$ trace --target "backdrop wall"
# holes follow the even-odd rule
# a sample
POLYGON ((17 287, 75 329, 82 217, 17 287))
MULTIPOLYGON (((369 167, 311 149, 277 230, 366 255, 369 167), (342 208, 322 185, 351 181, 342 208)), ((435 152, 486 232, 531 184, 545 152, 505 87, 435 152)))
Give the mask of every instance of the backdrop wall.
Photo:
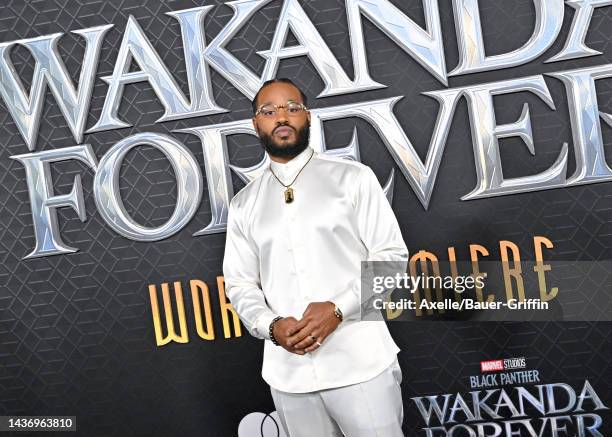
MULTIPOLYGON (((544 250, 546 260, 592 263, 591 273, 565 277, 568 283, 553 282, 570 302, 577 289, 580 305, 597 295, 600 312, 564 311, 573 317, 536 322, 485 322, 432 320, 390 323, 391 331, 401 349, 406 435, 445 435, 425 428, 454 426, 447 415, 428 424, 418 406, 429 404, 422 396, 451 394, 449 409, 460 392, 472 405, 470 377, 482 377, 481 361, 524 357, 524 370, 538 370, 539 381, 493 385, 495 403, 502 388, 515 400, 519 385, 537 394, 536 384, 567 384, 584 403, 582 412, 596 415, 577 419, 576 404, 566 412, 529 408, 523 416, 504 406, 496 420, 485 414, 479 422, 458 409, 456 421, 467 425, 447 435, 467 435, 481 423, 523 420, 553 436, 551 417, 567 415, 568 435, 577 435, 581 421, 609 436, 612 393, 610 382, 611 343, 609 270, 604 267, 612 255, 612 180, 607 164, 612 136, 612 2, 598 2, 592 16, 560 1, 496 0, 451 1, 239 1, 234 3, 177 1, 8 1, 0 5, 1 92, 0 205, 0 414, 5 415, 76 415, 78 436, 280 436, 271 418, 261 414, 274 411, 268 388, 260 376, 263 343, 250 337, 222 296, 222 261, 227 200, 262 169, 263 150, 249 128, 251 92, 265 75, 291 78, 306 91, 317 120, 313 148, 355 158, 372 167, 388 192, 411 255, 426 249, 445 261, 452 246, 459 259, 470 260, 470 244, 487 248, 490 260, 501 260, 500 240, 513 242, 523 261, 536 260, 534 237, 546 237, 553 245, 544 250), (531 131, 497 141, 487 128, 516 122, 528 102, 531 131), (146 131, 163 146, 136 145, 113 163, 118 144, 146 131), (40 199, 71 193, 78 175, 72 206, 51 207, 40 199), (186 149, 196 165, 191 170, 175 166, 169 155, 186 149), (74 88, 61 87, 61 70, 49 55, 54 44, 74 88), (195 184, 182 195, 177 176, 199 175, 201 200, 195 184), (174 332, 169 334, 164 290, 172 304, 174 332), (470 31, 476 6, 483 31, 470 31), (586 46, 602 53, 589 56, 579 42, 584 29, 586 46), (482 36, 485 58, 480 57, 475 36, 482 36), (500 178, 515 179, 514 194, 500 178), (121 46, 126 51, 125 66, 119 62, 121 46), (544 62, 563 52, 567 59, 544 62), (47 76, 34 66, 48 65, 47 76), (121 212, 132 218, 121 225, 121 212), (465 46, 456 30, 464 29, 465 46), (534 155, 526 145, 532 137, 534 155), (36 99, 36 83, 43 85, 36 99)), ((568 387, 549 388, 558 405, 571 400, 568 387)), ((485 435, 495 435, 496 425, 489 425, 485 435)))

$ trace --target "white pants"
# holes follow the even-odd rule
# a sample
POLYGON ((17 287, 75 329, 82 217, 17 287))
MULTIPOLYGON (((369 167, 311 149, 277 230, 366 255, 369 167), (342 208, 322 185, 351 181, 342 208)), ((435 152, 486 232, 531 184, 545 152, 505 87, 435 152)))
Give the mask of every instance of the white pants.
POLYGON ((367 381, 347 386, 306 393, 287 393, 271 388, 272 397, 282 425, 288 437, 404 437, 401 428, 403 420, 403 406, 400 385, 403 376, 397 360, 379 375, 367 381))

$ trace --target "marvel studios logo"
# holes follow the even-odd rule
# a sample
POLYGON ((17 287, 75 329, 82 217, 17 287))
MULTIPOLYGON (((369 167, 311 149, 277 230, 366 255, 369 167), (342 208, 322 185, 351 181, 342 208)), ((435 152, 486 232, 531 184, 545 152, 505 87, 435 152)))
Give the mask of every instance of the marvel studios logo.
POLYGON ((522 369, 526 367, 526 360, 523 356, 519 358, 515 358, 492 360, 482 361, 480 362, 481 372, 492 372, 517 369, 522 369))

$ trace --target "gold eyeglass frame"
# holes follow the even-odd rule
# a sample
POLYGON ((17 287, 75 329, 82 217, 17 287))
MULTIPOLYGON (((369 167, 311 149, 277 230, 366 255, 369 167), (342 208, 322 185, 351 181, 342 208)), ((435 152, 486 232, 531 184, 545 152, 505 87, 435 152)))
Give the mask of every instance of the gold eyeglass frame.
MULTIPOLYGON (((264 104, 259 107, 255 113, 255 116, 258 116, 261 112, 264 107, 270 106, 274 107, 277 113, 280 108, 284 108, 286 112, 288 104, 294 104, 299 106, 303 111, 307 112, 308 108, 302 103, 289 100, 286 104, 282 105, 268 104, 264 104)), ((288 112, 287 113, 288 117, 293 115, 288 112)), ((297 116, 299 114, 293 114, 297 116)), ((264 114, 263 116, 267 118, 264 114)), ((270 118, 273 117, 272 115, 270 118)))

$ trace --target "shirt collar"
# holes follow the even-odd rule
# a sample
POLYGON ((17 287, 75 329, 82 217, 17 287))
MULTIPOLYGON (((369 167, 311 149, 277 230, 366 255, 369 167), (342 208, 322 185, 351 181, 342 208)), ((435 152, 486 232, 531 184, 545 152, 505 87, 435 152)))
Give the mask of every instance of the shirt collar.
POLYGON ((303 168, 311 157, 311 155, 316 154, 316 152, 309 145, 305 150, 292 159, 286 163, 281 163, 271 160, 271 170, 277 175, 281 175, 285 177, 290 177, 294 175, 303 168))

